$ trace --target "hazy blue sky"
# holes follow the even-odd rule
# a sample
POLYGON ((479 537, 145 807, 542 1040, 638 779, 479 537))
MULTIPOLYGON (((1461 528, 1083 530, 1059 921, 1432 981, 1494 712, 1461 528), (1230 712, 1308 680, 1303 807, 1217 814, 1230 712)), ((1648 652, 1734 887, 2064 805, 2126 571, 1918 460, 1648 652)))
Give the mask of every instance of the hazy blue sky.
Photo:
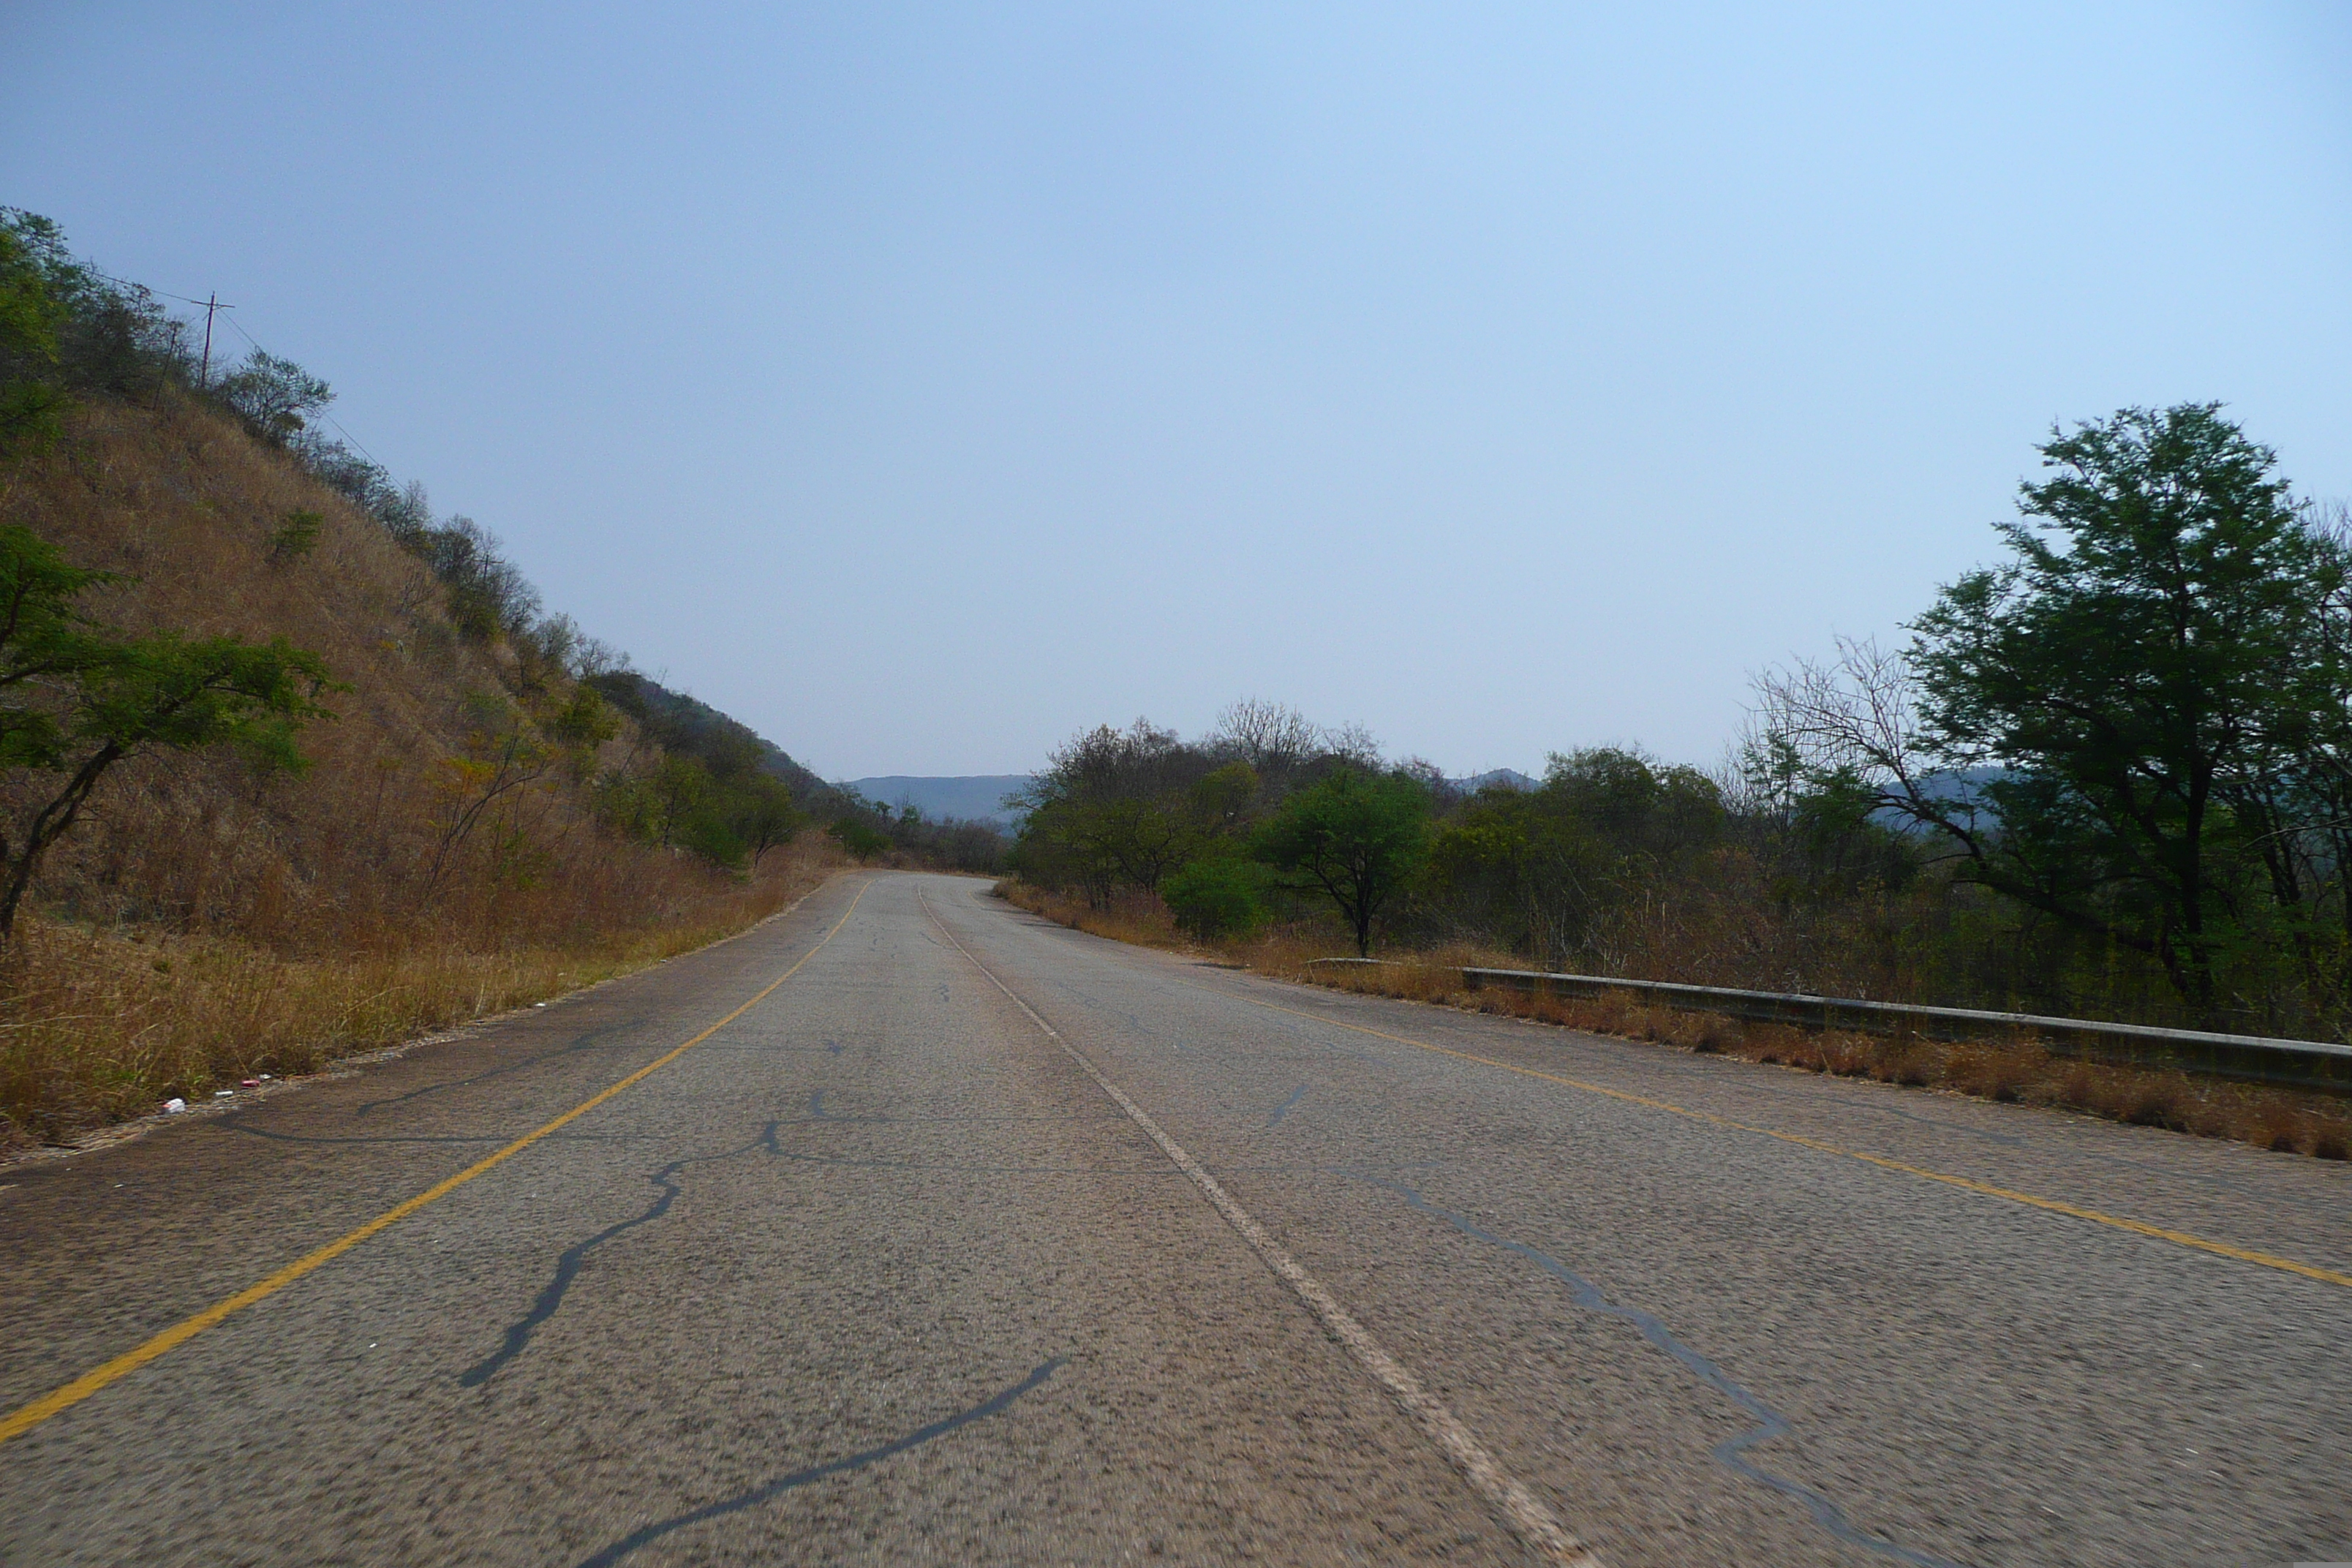
POLYGON ((11 4, 0 8, 0 201, 53 216, 101 266, 180 294, 218 289, 253 336, 330 379, 341 424, 390 468, 496 531, 556 606, 831 775, 1021 771, 1080 726, 1143 713, 1192 732, 1238 694, 1274 696, 1462 772, 1614 740, 1705 763, 1738 724, 1748 670, 1844 634, 1886 634, 1982 557, 2046 426, 2130 404, 2225 399, 2311 492, 2352 496, 2352 11, 2337 4, 1021 7, 11 4))

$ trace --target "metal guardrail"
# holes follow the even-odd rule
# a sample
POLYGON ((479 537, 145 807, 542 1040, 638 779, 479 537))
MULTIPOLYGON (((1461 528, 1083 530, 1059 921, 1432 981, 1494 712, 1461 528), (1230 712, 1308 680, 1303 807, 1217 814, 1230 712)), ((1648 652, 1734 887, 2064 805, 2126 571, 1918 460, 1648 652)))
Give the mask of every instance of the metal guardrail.
POLYGON ((1673 1006, 1755 1021, 1953 1041, 1980 1040, 2005 1033, 2030 1035, 2057 1054, 2144 1066, 2169 1067, 2227 1079, 2352 1093, 2352 1045, 2134 1026, 2071 1018, 1539 972, 1467 968, 1460 971, 1468 990, 1486 986, 1585 996, 1626 993, 1673 1006))

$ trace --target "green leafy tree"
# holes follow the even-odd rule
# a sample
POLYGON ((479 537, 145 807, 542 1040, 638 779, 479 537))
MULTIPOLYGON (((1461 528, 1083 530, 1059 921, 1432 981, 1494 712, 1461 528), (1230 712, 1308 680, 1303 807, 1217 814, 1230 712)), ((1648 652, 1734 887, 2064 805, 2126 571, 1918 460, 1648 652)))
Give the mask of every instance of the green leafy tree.
POLYGON ((5 941, 47 852, 72 828, 98 784, 118 764, 151 752, 232 746, 263 770, 299 773, 308 766, 294 740, 306 721, 333 716, 317 700, 337 687, 318 657, 277 638, 258 646, 230 637, 189 638, 172 631, 129 637, 102 627, 78 606, 80 595, 111 577, 68 565, 47 542, 19 528, 0 526, 0 769, 50 776, 55 784, 34 790, 22 816, 0 838, 5 881, 0 891, 0 941, 5 941))
POLYGON ((1261 780, 1255 770, 1247 763, 1236 761, 1217 767, 1190 786, 1190 805, 1205 832, 1227 832, 1238 826, 1261 789, 1261 780))
POLYGON ((1085 889, 1090 902, 1101 908, 1119 882, 1156 890, 1162 877, 1192 858, 1201 847, 1202 825, 1187 787, 1209 769, 1207 759, 1169 732, 1140 720, 1125 731, 1101 725, 1055 752, 1049 767, 1014 797, 1029 810, 1015 863, 1024 874, 1054 886, 1075 881, 1085 889))
POLYGON ((1488 933, 1517 951, 1532 952, 1550 964, 1585 950, 1594 920, 1608 905, 1615 862, 1607 847, 1579 817, 1528 793, 1499 789, 1472 799, 1433 834, 1427 878, 1433 895, 1467 925, 1488 933))
POLYGON ((68 399, 53 379, 59 358, 59 332, 66 312, 35 252, 15 223, 0 222, 0 458, 19 448, 42 445, 55 437, 68 399))
POLYGON ((1083 830, 1087 808, 1068 798, 1047 798, 1031 803, 1010 859, 1013 869, 1025 879, 1045 888, 1079 887, 1094 907, 1101 908, 1109 896, 1115 866, 1083 830))
POLYGON ((1171 874, 1161 883, 1160 893, 1180 928, 1204 941, 1247 934, 1265 923, 1267 914, 1261 894, 1263 871, 1251 862, 1228 858, 1193 861, 1171 874))
POLYGON ((854 816, 845 816, 828 826, 827 832, 851 855, 861 859, 872 858, 887 853, 892 847, 890 839, 869 824, 854 816))
POLYGON ((2215 956, 2230 940, 2235 889, 2229 865, 2242 824, 2229 805, 2234 785, 2264 771, 2266 752, 2344 705, 2345 668, 2321 632, 2323 609, 2345 589, 2344 560, 2302 522, 2272 450, 2250 440, 2211 404, 2134 410, 2053 437, 2040 448, 2053 478, 2022 486, 2021 521, 2000 525, 2015 559, 1960 578, 1913 627, 1923 741, 1949 764, 2004 769, 1982 792, 1999 826, 1991 831, 1931 802, 1924 815, 1961 840, 1978 878, 2038 910, 2156 957, 2189 1001, 2209 1012, 2216 1002, 2215 956))
POLYGON ((1101 802, 1081 809, 1079 831, 1097 855, 1108 861, 1123 879, 1145 889, 1156 892, 1162 879, 1199 850, 1201 834, 1179 801, 1161 799, 1125 799, 1101 802))
POLYGON ((546 717, 543 726, 548 736, 564 752, 575 777, 584 780, 592 774, 597 750, 620 733, 620 717, 590 685, 578 682, 562 704, 546 717))
POLYGON ((719 867, 730 869, 742 869, 749 852, 726 813, 705 808, 692 814, 675 828, 671 838, 675 846, 700 856, 719 867))
POLYGON ((1433 803, 1426 790, 1412 777, 1341 766, 1314 784, 1291 795, 1251 838, 1252 857, 1297 879, 1300 885, 1331 898, 1353 932, 1360 954, 1369 956, 1372 924, 1380 910, 1421 867, 1427 854, 1433 803))
POLYGON ((322 513, 310 509, 295 509, 288 512, 280 525, 269 534, 268 543, 269 558, 274 564, 286 564, 308 555, 315 550, 322 534, 325 520, 322 513))
POLYGON ((257 349, 242 365, 220 378, 214 395, 236 414, 257 437, 280 447, 292 444, 308 430, 312 420, 334 400, 329 384, 294 363, 257 349))
POLYGON ((1435 835, 1425 889, 1433 902, 1460 924, 1492 933, 1515 949, 1553 962, 1615 962, 1605 934, 1662 879, 1686 876, 1723 838, 1727 815, 1717 785, 1695 769, 1657 763, 1634 750, 1594 748, 1551 756, 1542 785, 1528 791, 1505 785, 1484 790, 1454 810, 1435 835))
POLYGON ((9 279, 0 289, 46 319, 29 363, 0 344, 0 384, 30 377, 37 420, 54 433, 53 419, 75 392, 143 401, 170 384, 189 385, 195 379, 196 364, 187 347, 185 328, 149 289, 119 282, 72 258, 61 228, 52 220, 16 208, 0 207, 0 248, 9 258, 0 268, 9 279))
POLYGON ((650 810, 648 825, 653 841, 668 846, 683 845, 690 827, 713 792, 709 772, 696 759, 673 753, 665 755, 647 778, 650 810))
POLYGON ((806 817, 796 808, 790 787, 770 774, 753 773, 729 787, 725 806, 727 829, 742 849, 755 872, 764 854, 789 842, 806 824, 806 817))

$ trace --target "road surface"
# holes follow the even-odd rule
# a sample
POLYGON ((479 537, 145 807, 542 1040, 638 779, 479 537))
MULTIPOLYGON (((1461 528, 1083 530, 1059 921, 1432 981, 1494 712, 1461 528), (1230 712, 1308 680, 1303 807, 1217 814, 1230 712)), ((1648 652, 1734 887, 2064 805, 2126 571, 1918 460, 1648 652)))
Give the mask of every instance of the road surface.
POLYGON ((1078 935, 1013 911, 963 878, 859 874, 736 941, 395 1060, 88 1153, 0 1172, 0 1561, 11 1564, 1017 1563, 2238 1563, 2352 1558, 2352 1170, 2311 1160, 1267 981, 1078 935))

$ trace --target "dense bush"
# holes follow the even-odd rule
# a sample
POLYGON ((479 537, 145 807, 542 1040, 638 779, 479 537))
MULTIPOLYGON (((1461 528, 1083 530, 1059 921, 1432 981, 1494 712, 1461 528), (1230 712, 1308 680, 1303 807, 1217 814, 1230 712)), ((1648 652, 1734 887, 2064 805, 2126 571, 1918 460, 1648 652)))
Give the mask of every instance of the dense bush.
POLYGON ((1269 916, 1263 895, 1264 879, 1252 863, 1232 858, 1192 862, 1166 879, 1159 890, 1181 929, 1203 941, 1246 936, 1263 925, 1269 916))

